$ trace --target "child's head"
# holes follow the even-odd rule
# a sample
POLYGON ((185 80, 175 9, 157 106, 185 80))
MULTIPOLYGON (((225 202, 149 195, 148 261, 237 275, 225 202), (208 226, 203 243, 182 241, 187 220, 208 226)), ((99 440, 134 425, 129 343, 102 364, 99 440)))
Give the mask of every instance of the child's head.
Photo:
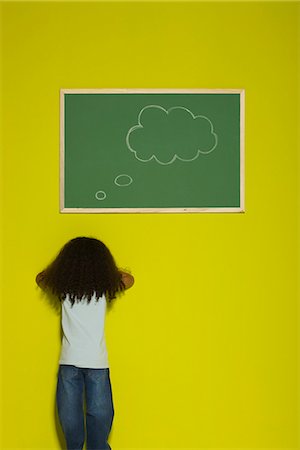
POLYGON ((94 238, 86 237, 77 237, 66 243, 52 263, 44 270, 43 285, 62 300, 65 300, 67 293, 73 305, 76 299, 80 300, 85 296, 89 301, 95 293, 97 298, 105 294, 108 300, 115 298, 117 293, 123 290, 124 286, 121 281, 121 275, 117 268, 113 257, 109 250, 104 243, 94 238))

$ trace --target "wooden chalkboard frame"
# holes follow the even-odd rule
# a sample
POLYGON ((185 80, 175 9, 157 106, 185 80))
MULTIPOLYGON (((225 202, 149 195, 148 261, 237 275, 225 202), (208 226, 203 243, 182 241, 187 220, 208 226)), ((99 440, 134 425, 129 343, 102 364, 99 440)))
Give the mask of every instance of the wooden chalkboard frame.
POLYGON ((63 213, 244 213, 245 211, 245 89, 120 89, 61 89, 60 91, 60 212, 63 213), (186 208, 92 208, 73 208, 65 207, 65 181, 64 177, 65 171, 65 129, 64 125, 65 113, 65 94, 113 94, 120 94, 124 93, 128 94, 145 93, 161 94, 166 93, 212 94, 239 94, 240 98, 240 207, 236 207, 186 208))

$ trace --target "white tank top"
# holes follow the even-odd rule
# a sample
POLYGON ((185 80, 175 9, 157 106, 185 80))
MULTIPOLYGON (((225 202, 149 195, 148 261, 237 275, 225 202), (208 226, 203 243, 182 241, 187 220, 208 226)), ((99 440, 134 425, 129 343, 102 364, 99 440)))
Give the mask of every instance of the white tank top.
POLYGON ((91 368, 109 368, 108 357, 105 339, 105 325, 106 303, 105 295, 97 300, 94 295, 88 305, 86 298, 78 302, 76 301, 72 308, 69 296, 62 302, 62 314, 61 318, 63 333, 62 344, 59 364, 63 364, 74 365, 78 367, 91 368))

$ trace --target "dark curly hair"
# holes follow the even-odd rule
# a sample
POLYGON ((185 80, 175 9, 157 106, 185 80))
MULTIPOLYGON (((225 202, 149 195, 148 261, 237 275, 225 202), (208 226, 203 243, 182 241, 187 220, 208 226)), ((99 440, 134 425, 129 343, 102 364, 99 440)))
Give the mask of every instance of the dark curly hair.
POLYGON ((111 253, 104 243, 95 238, 85 237, 77 237, 66 243, 52 263, 41 273, 40 283, 45 290, 49 289, 51 293, 58 297, 61 301, 65 300, 68 295, 73 307, 75 301, 79 301, 86 297, 89 304, 93 295, 98 299, 104 294, 109 302, 115 298, 117 294, 122 292, 125 288, 121 273, 118 269, 111 253))

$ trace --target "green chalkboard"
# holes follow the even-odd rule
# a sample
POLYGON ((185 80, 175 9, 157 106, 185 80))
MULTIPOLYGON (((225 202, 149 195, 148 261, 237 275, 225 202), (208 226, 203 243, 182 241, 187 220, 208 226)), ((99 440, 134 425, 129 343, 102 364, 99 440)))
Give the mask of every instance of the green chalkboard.
POLYGON ((121 90, 69 90, 61 89, 61 136, 60 211, 66 213, 82 212, 105 213, 142 212, 244 212, 244 90, 121 90))

